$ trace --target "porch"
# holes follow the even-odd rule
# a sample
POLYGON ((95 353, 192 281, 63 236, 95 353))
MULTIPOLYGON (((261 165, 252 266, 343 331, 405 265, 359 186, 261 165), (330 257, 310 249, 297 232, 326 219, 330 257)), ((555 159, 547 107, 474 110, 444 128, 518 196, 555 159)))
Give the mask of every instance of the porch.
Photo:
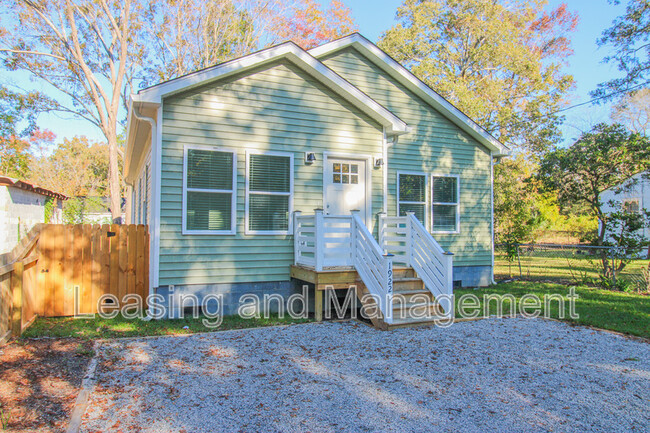
POLYGON ((453 254, 445 251, 412 213, 399 217, 379 216, 377 241, 360 217, 359 211, 352 211, 350 215, 325 215, 322 209, 316 209, 314 215, 302 215, 299 211, 294 214, 294 264, 291 268, 291 277, 315 285, 315 312, 317 320, 322 320, 324 291, 354 288, 365 309, 374 312, 373 325, 383 329, 432 321, 451 313, 453 254))

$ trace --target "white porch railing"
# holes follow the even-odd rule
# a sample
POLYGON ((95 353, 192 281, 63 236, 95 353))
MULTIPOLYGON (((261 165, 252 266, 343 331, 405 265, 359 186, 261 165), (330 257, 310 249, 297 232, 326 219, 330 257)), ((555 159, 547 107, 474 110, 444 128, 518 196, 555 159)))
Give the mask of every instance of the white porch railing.
POLYGON ((377 303, 386 323, 392 323, 392 308, 393 280, 392 259, 390 254, 385 254, 364 223, 356 212, 347 216, 335 216, 325 215, 321 209, 315 211, 315 215, 303 215, 299 212, 294 213, 294 261, 296 265, 302 265, 312 267, 317 271, 321 271, 326 268, 345 267, 354 267, 366 287, 377 303))
POLYGON ((418 276, 424 283, 427 288, 438 300, 445 313, 451 313, 451 296, 453 292, 453 254, 445 251, 426 229, 413 213, 408 212, 406 217, 391 217, 381 216, 379 228, 379 243, 383 250, 394 255, 394 262, 401 263, 414 269, 418 276))

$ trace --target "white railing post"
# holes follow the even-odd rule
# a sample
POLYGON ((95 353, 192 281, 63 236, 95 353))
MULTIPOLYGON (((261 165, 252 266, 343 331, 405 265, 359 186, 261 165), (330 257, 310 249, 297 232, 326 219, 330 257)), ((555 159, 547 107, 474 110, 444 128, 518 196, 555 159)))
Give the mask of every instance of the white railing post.
POLYGON ((386 225, 385 219, 388 215, 384 212, 381 212, 377 214, 379 218, 378 225, 378 238, 379 244, 384 253, 387 253, 387 249, 384 241, 385 233, 385 223, 386 225))
POLYGON ((294 265, 298 265, 299 257, 301 253, 300 245, 298 240, 300 232, 300 225, 299 218, 301 215, 301 211, 297 210, 293 212, 293 222, 294 244, 294 265))
POLYGON ((413 232, 414 232, 412 220, 415 218, 415 213, 407 210, 406 227, 406 232, 405 236, 406 240, 406 250, 405 254, 407 263, 405 264, 409 267, 412 267, 412 260, 413 238, 413 232))
MULTIPOLYGON (((446 271, 445 285, 446 293, 450 298, 453 293, 453 253, 446 251, 443 255, 444 263, 444 267, 446 271)), ((441 299, 440 305, 446 313, 452 312, 451 298, 448 299, 441 299)))
POLYGON ((353 209, 355 210, 351 210, 350 223, 350 236, 351 246, 350 255, 351 253, 350 259, 350 263, 354 266, 356 254, 357 235, 357 231, 356 220, 355 216, 357 216, 360 214, 360 210, 353 209))
POLYGON ((393 254, 384 254, 385 271, 386 293, 385 303, 386 301, 385 310, 386 310, 385 317, 385 321, 388 325, 393 323, 393 269, 392 262, 393 254))
POLYGON ((325 243, 324 230, 325 227, 324 222, 324 218, 323 209, 315 209, 315 251, 314 255, 315 261, 315 267, 316 271, 322 271, 323 269, 325 243))

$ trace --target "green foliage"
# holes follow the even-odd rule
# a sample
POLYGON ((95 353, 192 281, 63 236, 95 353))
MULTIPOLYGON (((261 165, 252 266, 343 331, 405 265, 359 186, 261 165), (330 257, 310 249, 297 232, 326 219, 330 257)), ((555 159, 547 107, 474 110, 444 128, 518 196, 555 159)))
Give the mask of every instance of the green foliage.
POLYGON ((22 179, 29 177, 29 166, 31 159, 29 138, 37 131, 36 119, 38 112, 44 109, 47 99, 38 93, 18 94, 0 85, 0 174, 22 179))
POLYGON ((539 177, 547 190, 558 192, 559 202, 587 205, 591 212, 602 222, 596 244, 603 245, 605 231, 607 227, 607 220, 600 197, 602 192, 621 184, 636 174, 650 169, 650 141, 645 137, 628 131, 620 124, 610 125, 598 124, 590 131, 582 135, 578 141, 568 148, 558 148, 546 154, 541 162, 539 177))
POLYGON ((81 196, 100 196, 107 195, 108 187, 108 172, 109 168, 108 153, 108 146, 104 143, 95 143, 83 136, 65 140, 44 150, 41 156, 35 159, 33 163, 33 181, 65 194, 70 197, 81 196))
POLYGON ((417 76, 504 143, 523 149, 538 152, 560 139, 558 126, 562 119, 553 114, 562 104, 563 97, 573 84, 573 78, 561 72, 562 62, 571 52, 567 35, 574 30, 578 19, 562 5, 548 13, 544 11, 546 1, 440 0, 405 0, 397 12, 398 23, 382 35, 379 46, 408 68, 417 76))
POLYGON ((101 197, 89 197, 79 196, 77 197, 72 197, 65 201, 63 207, 63 222, 66 224, 80 224, 89 223, 110 224, 111 222, 110 218, 105 221, 96 221, 89 219, 89 213, 103 213, 108 211, 101 197))
MULTIPOLYGON (((576 319, 569 319, 566 314, 564 320, 577 324, 596 327, 648 338, 650 334, 650 297, 642 295, 578 286, 574 289, 578 297, 575 302, 576 312, 580 317, 576 319)), ((522 281, 520 282, 503 283, 480 290, 466 289, 455 289, 454 293, 457 301, 463 294, 468 293, 478 295, 481 300, 481 312, 483 310, 482 294, 512 294, 518 303, 523 295, 532 294, 543 300, 544 295, 559 294, 564 296, 568 295, 569 286, 564 285, 522 281)), ((550 302, 550 308, 551 317, 559 320, 558 302, 550 302)), ((491 315, 496 313, 496 302, 491 302, 489 306, 491 315)), ((508 311, 509 303, 506 299, 504 303, 504 311, 508 311)))
MULTIPOLYGON (((600 97, 616 92, 629 90, 633 87, 646 84, 650 81, 650 45, 647 41, 650 37, 650 2, 646 0, 629 0, 624 14, 613 21, 612 26, 604 31, 601 38, 597 43, 601 46, 607 46, 612 54, 603 59, 608 63, 614 63, 620 71, 624 73, 625 77, 613 79, 599 85, 597 90, 593 92, 593 96, 600 97)), ((619 4, 619 0, 610 0, 610 3, 619 4)))
POLYGON ((620 124, 610 125, 598 124, 589 132, 583 134, 577 142, 565 149, 556 149, 545 156, 541 163, 539 177, 546 188, 558 192, 559 200, 568 203, 583 203, 588 206, 592 215, 598 218, 600 227, 597 234, 593 239, 593 244, 600 246, 615 243, 620 249, 618 269, 614 269, 608 253, 601 252, 602 274, 603 279, 614 279, 614 273, 623 269, 634 251, 647 241, 640 239, 637 231, 645 222, 637 216, 616 209, 612 212, 607 211, 601 200, 601 194, 608 189, 624 184, 634 175, 650 169, 650 143, 648 138, 628 131, 620 124))
MULTIPOLYGON (((537 191, 532 174, 535 166, 520 156, 514 159, 507 159, 494 166, 494 189, 495 193, 494 206, 495 234, 497 243, 505 243, 509 245, 520 243, 532 242, 534 233, 542 222, 536 202, 537 191)), ((510 253, 509 257, 514 258, 510 253)))
POLYGON ((45 198, 44 209, 44 223, 49 223, 51 220, 55 210, 57 203, 57 199, 53 197, 47 197, 45 198))

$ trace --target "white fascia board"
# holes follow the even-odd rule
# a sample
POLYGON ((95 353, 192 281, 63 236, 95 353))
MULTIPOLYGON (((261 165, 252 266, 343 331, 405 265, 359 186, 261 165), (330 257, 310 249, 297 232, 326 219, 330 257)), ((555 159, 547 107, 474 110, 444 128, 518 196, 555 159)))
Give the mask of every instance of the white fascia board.
POLYGON ((136 102, 161 103, 163 98, 177 93, 186 91, 194 87, 260 66, 284 58, 288 59, 358 108, 388 130, 390 134, 398 135, 408 132, 408 125, 381 105, 355 87, 301 48, 291 42, 288 42, 271 48, 172 80, 143 90, 132 96, 132 103, 136 102))
POLYGON ((371 61, 399 82, 424 100, 467 133, 493 152, 493 157, 505 156, 510 153, 510 149, 486 131, 474 121, 429 87, 399 63, 360 34, 356 33, 309 50, 310 55, 320 58, 350 46, 356 49, 371 61))

